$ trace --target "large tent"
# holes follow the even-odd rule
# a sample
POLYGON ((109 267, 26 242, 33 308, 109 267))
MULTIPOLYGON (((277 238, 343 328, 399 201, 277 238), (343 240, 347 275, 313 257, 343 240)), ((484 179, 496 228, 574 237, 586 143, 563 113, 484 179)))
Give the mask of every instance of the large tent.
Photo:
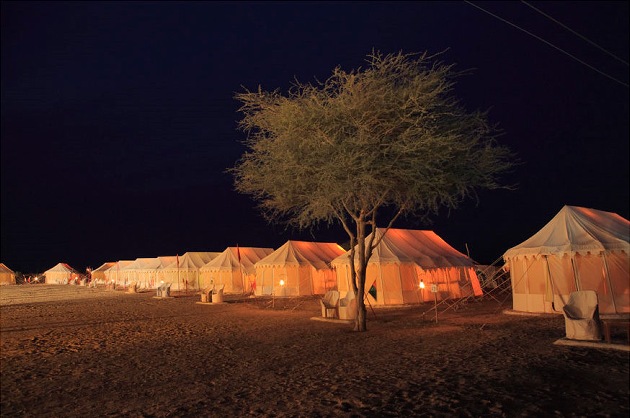
POLYGON ((218 256, 206 264, 200 269, 201 279, 201 286, 206 287, 210 285, 224 285, 224 293, 249 293, 255 288, 256 278, 256 273, 254 266, 258 261, 274 252, 273 248, 239 247, 229 247, 218 256))
POLYGON ((79 280, 81 276, 77 271, 65 263, 59 263, 53 267, 45 272, 45 284, 66 284, 71 283, 75 280, 79 280))
POLYGON ((106 262, 96 269, 92 270, 91 274, 91 278, 92 282, 98 283, 101 284, 106 282, 106 274, 105 276, 106 271, 116 264, 116 262, 106 262))
POLYGON ((10 269, 3 263, 0 263, 0 285, 3 285, 16 284, 16 282, 15 273, 10 269))
POLYGON ((132 263, 119 270, 119 276, 116 282, 117 285, 128 286, 134 282, 138 288, 147 289, 151 289, 159 286, 160 282, 165 281, 161 270, 165 267, 176 261, 177 256, 161 256, 153 258, 138 258, 132 263))
POLYGON ((533 312, 561 313, 572 291, 593 290, 597 292, 599 303, 599 311, 603 314, 630 313, 629 291, 630 283, 630 273, 629 262, 630 246, 629 242, 630 222, 618 214, 587 208, 571 206, 564 206, 556 216, 534 235, 520 244, 508 250, 503 256, 510 272, 513 296, 513 307, 514 311, 533 312))
POLYGON ((346 251, 336 243, 330 243, 295 241, 290 240, 271 254, 261 260, 255 265, 256 275, 256 282, 255 295, 295 296, 323 294, 336 286, 336 277, 330 262, 346 251))
POLYGON ((120 260, 115 262, 112 266, 104 271, 105 281, 107 284, 112 283, 121 283, 123 282, 122 278, 125 273, 121 273, 121 270, 134 262, 134 260, 120 260))
MULTIPOLYGON (((365 287, 367 301, 372 305, 387 305, 416 304, 436 299, 461 298, 473 295, 480 296, 482 292, 475 270, 474 261, 452 247, 434 232, 427 230, 385 229, 377 228, 375 239, 383 238, 374 250, 368 262, 365 287), (425 284, 425 289, 420 288, 421 281, 425 284)), ((332 265, 336 268, 338 289, 342 292, 351 289, 351 278, 349 252, 333 260, 332 265)), ((369 235, 366 239, 366 245, 369 240, 369 235)))
POLYGON ((221 254, 220 252, 187 252, 180 256, 176 256, 176 261, 163 268, 160 272, 161 280, 171 283, 171 290, 195 290, 200 288, 200 268, 221 254))

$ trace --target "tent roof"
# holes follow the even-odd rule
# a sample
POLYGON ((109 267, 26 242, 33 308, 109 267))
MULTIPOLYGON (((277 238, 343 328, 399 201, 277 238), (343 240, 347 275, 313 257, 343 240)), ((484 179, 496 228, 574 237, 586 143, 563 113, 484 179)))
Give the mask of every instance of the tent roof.
POLYGON ((273 248, 239 247, 229 247, 218 256, 203 266, 199 271, 218 271, 239 269, 241 265, 246 274, 252 274, 255 272, 254 265, 260 260, 274 252, 273 248), (239 254, 240 256, 240 265, 239 262, 239 254))
POLYGON ((256 266, 272 266, 295 265, 309 265, 319 270, 330 268, 330 262, 337 257, 345 252, 343 248, 335 243, 308 242, 302 241, 293 241, 289 240, 285 244, 269 255, 258 262, 256 266))
POLYGON ((3 263, 0 263, 0 273, 15 273, 3 263))
POLYGON ((539 255, 562 254, 579 252, 606 251, 622 250, 628 252, 630 248, 629 240, 630 230, 630 222, 616 213, 608 212, 587 208, 572 206, 564 206, 557 215, 535 234, 527 240, 505 252, 504 258, 510 258, 525 255, 539 255))
MULTIPOLYGON (((374 251, 368 263, 392 263, 396 264, 407 263, 413 263, 424 269, 469 266, 473 266, 474 262, 470 258, 453 248, 434 232, 429 230, 388 229, 377 228, 375 232, 378 239, 385 233, 385 235, 374 251)), ((332 263, 337 265, 349 263, 349 251, 337 258, 332 263)), ((369 235, 366 242, 370 239, 369 235)))
POLYGON ((53 267, 45 272, 45 273, 54 272, 63 272, 72 273, 77 271, 75 270, 67 264, 65 263, 59 263, 53 267))
POLYGON ((122 270, 152 270, 159 269, 163 268, 172 263, 176 261, 176 256, 159 256, 161 257, 149 258, 138 258, 134 261, 126 266, 119 268, 122 270))
POLYGON ((103 272, 109 269, 117 263, 115 262, 106 262, 96 269, 92 270, 93 274, 95 272, 103 272))
POLYGON ((195 270, 199 269, 212 260, 217 257, 222 253, 218 252, 187 252, 179 257, 179 267, 177 260, 163 268, 166 270, 173 270, 178 268, 182 269, 195 270))
POLYGON ((115 270, 118 268, 119 270, 122 269, 135 262, 135 260, 120 260, 118 261, 113 263, 113 265, 108 269, 106 270, 115 270))

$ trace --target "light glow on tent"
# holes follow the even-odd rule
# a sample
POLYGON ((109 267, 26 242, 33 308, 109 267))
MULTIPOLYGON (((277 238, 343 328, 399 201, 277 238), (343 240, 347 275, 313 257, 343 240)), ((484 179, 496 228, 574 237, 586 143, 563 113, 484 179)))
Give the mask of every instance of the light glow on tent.
POLYGON ((425 287, 425 285, 422 279, 419 284, 419 287, 420 289, 424 289, 425 287))
POLYGON ((279 281, 280 286, 284 286, 285 283, 284 280, 280 280, 280 283, 279 281))

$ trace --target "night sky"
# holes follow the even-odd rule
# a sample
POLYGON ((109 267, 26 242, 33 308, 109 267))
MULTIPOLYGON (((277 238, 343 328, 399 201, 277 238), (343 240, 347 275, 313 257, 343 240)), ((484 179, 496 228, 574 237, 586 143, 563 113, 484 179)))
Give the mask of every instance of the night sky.
POLYGON ((278 247, 289 238, 344 243, 348 240, 340 225, 301 232, 265 223, 249 197, 234 193, 232 177, 224 172, 242 155, 244 134, 237 130, 239 104, 233 96, 244 88, 286 91, 294 77, 303 82, 327 78, 337 65, 348 71, 365 65, 365 58, 374 48, 384 53, 441 52, 443 61, 474 71, 459 80, 454 92, 469 111, 490 109, 489 119, 505 131, 500 140, 517 154, 522 163, 504 181, 518 184, 518 190, 485 191, 453 213, 442 212, 430 225, 411 218, 400 221, 394 227, 431 229, 460 251, 467 252, 480 263, 490 263, 544 226, 566 204, 614 212, 629 218, 628 2, 477 2, 473 3, 553 44, 557 49, 464 2, 2 2, 1 44, 1 261, 14 270, 37 274, 63 261, 80 270, 110 261, 181 254, 187 251, 223 251, 228 245, 278 247), (610 53, 604 52, 528 6, 536 7, 610 53))

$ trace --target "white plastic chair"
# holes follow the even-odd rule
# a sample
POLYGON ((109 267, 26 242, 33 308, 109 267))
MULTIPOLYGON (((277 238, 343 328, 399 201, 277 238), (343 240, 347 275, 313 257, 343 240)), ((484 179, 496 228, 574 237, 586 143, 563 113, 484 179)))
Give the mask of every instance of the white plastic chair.
POLYGON ((600 341, 602 338, 601 325, 599 317, 598 302, 597 292, 590 290, 585 291, 580 291, 572 292, 567 303, 563 308, 563 312, 565 320, 566 338, 570 339, 592 341, 600 341))
POLYGON ((349 320, 353 320, 356 318, 357 308, 357 302, 355 294, 352 290, 349 290, 343 298, 339 302, 339 319, 349 320))
POLYGON ((320 301, 322 312, 322 317, 327 318, 338 318, 338 312, 339 292, 335 290, 330 290, 332 291, 328 291, 320 301))

